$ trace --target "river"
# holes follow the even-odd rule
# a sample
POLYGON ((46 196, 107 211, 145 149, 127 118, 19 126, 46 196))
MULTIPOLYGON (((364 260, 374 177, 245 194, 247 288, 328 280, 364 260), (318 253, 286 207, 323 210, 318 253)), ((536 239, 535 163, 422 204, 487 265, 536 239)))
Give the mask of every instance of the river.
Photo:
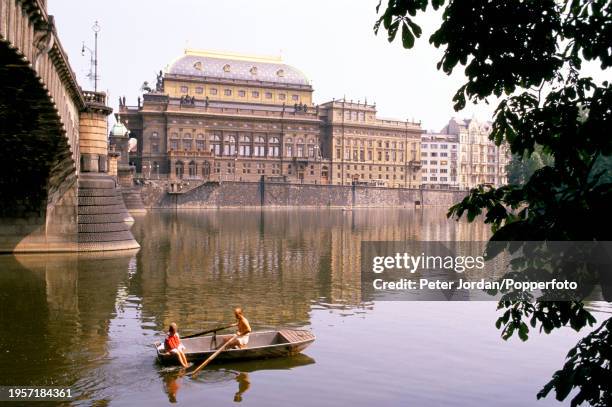
MULTIPOLYGON (((132 230, 143 247, 137 252, 121 253, 0 256, 0 385, 70 386, 76 399, 65 405, 165 405, 169 404, 223 406, 239 402, 253 406, 370 406, 375 405, 456 406, 493 405, 500 406, 559 405, 553 395, 536 402, 536 393, 563 364, 566 353, 585 333, 562 328, 549 335, 533 333, 527 343, 514 338, 504 342, 494 324, 497 314, 495 302, 374 302, 360 297, 359 252, 361 240, 486 240, 490 232, 485 224, 448 221, 442 209, 357 209, 350 211, 331 209, 219 210, 150 213, 137 218, 132 230), (232 308, 241 305, 255 330, 283 327, 301 327, 312 330, 318 339, 298 358, 212 365, 194 380, 176 369, 164 368, 156 363, 152 343, 162 339, 169 322, 176 322, 183 336, 232 321, 232 308)), ((612 308, 608 303, 591 304, 598 320, 611 316, 612 308)))

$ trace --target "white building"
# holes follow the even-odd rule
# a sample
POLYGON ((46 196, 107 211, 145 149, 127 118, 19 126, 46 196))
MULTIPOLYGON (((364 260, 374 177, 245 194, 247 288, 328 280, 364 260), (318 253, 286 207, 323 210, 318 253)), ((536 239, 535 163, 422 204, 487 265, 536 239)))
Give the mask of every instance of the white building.
POLYGON ((458 171, 458 156, 459 146, 457 135, 426 133, 422 135, 421 150, 421 162, 422 166, 421 173, 422 187, 430 189, 459 189, 458 171))

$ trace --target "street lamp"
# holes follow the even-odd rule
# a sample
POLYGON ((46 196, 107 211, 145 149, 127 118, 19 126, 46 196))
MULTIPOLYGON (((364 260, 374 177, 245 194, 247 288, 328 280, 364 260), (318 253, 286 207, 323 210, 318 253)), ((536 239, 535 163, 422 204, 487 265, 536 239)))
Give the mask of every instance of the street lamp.
POLYGON ((316 163, 318 159, 319 163, 318 165, 319 175, 318 180, 315 180, 315 184, 319 182, 317 181, 320 181, 322 176, 321 167, 321 163, 319 151, 320 148, 318 144, 315 144, 313 150, 314 148, 315 163, 316 163))
POLYGON ((238 153, 238 149, 236 149, 236 151, 234 155, 234 166, 233 170, 234 174, 234 182, 236 182, 236 173, 237 169, 238 153))
POLYGON ((102 29, 96 20, 92 28, 93 33, 94 31, 94 50, 92 50, 83 43, 81 53, 84 57, 86 49, 90 54, 90 71, 87 77, 94 82, 94 92, 97 92, 98 72, 97 74, 98 62, 98 55, 97 57, 98 49, 98 34, 102 29), (93 66, 93 75, 91 70, 93 66))

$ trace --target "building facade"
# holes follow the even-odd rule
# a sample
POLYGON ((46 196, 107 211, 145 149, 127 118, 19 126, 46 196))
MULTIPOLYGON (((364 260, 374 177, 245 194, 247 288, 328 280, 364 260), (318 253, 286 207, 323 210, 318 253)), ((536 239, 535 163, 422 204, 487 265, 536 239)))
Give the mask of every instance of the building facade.
POLYGON ((340 100, 320 104, 320 113, 323 125, 322 138, 322 149, 324 156, 330 159, 329 183, 340 185, 349 185, 353 184, 377 186, 418 188, 420 184, 420 141, 422 132, 420 124, 377 117, 376 106, 364 103, 340 100))
POLYGON ((283 63, 279 58, 187 50, 184 55, 173 62, 164 73, 160 72, 155 89, 147 89, 136 106, 127 106, 124 99, 120 99, 119 120, 126 125, 137 142, 136 152, 129 157, 139 175, 146 179, 195 180, 208 181, 258 181, 263 178, 282 182, 323 184, 328 183, 347 185, 359 183, 393 187, 418 187, 420 180, 420 139, 421 129, 420 124, 377 118, 375 106, 338 100, 315 106, 312 100, 313 89, 306 76, 297 69, 283 63))
POLYGON ((474 119, 463 120, 452 118, 440 133, 427 133, 422 136, 421 152, 423 168, 422 181, 423 188, 452 188, 469 189, 481 184, 499 186, 507 184, 507 167, 509 156, 507 145, 496 146, 489 138, 491 131, 491 122, 480 122, 474 119))
POLYGON ((460 147, 459 154, 459 179, 460 187, 469 189, 481 184, 498 186, 507 184, 507 172, 506 168, 509 158, 508 148, 504 142, 501 146, 497 146, 489 138, 492 128, 490 122, 481 122, 474 119, 461 120, 452 118, 441 132, 457 136, 460 147))
POLYGON ((459 189, 460 187, 458 172, 459 152, 460 149, 457 135, 426 133, 422 135, 421 142, 422 184, 423 188, 436 189, 459 189))

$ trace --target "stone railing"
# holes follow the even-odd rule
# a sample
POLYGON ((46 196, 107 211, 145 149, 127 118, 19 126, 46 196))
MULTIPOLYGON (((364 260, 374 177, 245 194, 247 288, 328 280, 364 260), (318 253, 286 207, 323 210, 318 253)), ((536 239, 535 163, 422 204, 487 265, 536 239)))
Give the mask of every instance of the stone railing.
POLYGON ((83 90, 83 96, 86 103, 91 104, 95 104, 106 105, 106 95, 104 92, 100 92, 88 91, 83 90))
POLYGON ((208 151, 200 150, 196 151, 190 150, 174 150, 170 149, 167 153, 169 158, 178 157, 211 157, 215 155, 212 152, 208 151))

